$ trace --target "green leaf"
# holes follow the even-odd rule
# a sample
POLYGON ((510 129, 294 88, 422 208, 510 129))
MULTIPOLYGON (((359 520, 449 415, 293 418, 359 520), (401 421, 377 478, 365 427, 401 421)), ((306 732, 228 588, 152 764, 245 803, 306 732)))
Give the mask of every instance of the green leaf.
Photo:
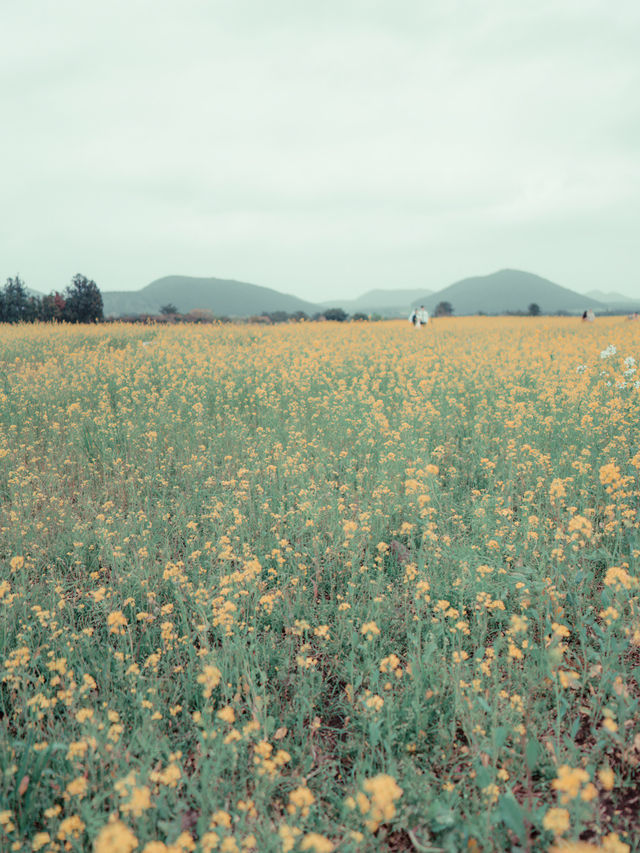
POLYGON ((498 750, 499 750, 503 747, 506 741, 509 734, 509 728, 502 726, 500 726, 495 729, 494 735, 495 745, 498 750))
POLYGON ((526 828, 524 823, 523 812, 521 807, 510 792, 501 796, 499 802, 499 814, 504 824, 517 835, 520 841, 524 843, 526 836, 526 828))
POLYGON ((540 747, 536 739, 530 738, 527 742, 525 750, 525 757, 527 766, 529 771, 533 771, 537 765, 540 753, 540 747))
POLYGON ((476 770, 476 783, 478 787, 482 790, 492 783, 493 779, 493 772, 483 766, 479 766, 476 770))
POLYGON ((437 831, 442 831, 455 825, 456 821, 455 815, 452 811, 445 803, 438 799, 434 800, 429 809, 429 816, 431 820, 433 828, 437 831))

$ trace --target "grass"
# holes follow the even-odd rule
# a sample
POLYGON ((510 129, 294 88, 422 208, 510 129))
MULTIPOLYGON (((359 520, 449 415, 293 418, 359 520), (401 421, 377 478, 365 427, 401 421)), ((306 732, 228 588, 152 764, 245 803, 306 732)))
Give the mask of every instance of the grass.
POLYGON ((636 325, 614 318, 586 327, 574 319, 473 318, 438 321, 419 334, 405 323, 292 325, 277 327, 3 327, 0 366, 0 662, 0 847, 4 850, 188 851, 581 850, 625 851, 640 846, 638 767, 640 756, 639 476, 640 394, 633 357, 640 361, 636 325))

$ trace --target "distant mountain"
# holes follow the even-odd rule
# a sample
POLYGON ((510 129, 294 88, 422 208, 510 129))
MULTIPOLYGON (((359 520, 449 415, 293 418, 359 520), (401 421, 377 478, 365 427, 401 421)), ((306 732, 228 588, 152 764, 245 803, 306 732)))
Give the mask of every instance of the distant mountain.
POLYGON ((640 306, 640 297, 634 299, 619 293, 611 291, 607 293, 598 289, 587 292, 586 296, 597 300, 609 309, 614 310, 619 308, 623 309, 628 308, 632 308, 640 306))
POLYGON ((350 313, 361 312, 367 314, 377 313, 386 316, 403 316, 410 313, 412 302, 417 299, 423 299, 432 292, 419 289, 402 289, 396 290, 377 289, 368 291, 355 299, 338 299, 323 301, 322 306, 327 308, 334 307, 340 307, 350 313))
POLYGON ((163 305, 174 304, 182 314, 195 309, 208 309, 218 316, 249 316, 280 310, 288 312, 303 311, 309 314, 317 313, 320 309, 318 305, 272 289, 238 281, 213 278, 199 278, 174 275, 159 279, 137 291, 102 291, 105 316, 120 316, 136 314, 158 314, 163 305))
POLYGON ((599 301, 558 285, 548 280, 531 273, 515 270, 505 269, 486 276, 481 276, 464 279, 422 299, 414 300, 413 307, 417 307, 422 303, 432 313, 439 302, 448 301, 453 308, 455 315, 476 314, 481 311, 490 314, 499 314, 511 311, 527 311, 530 304, 536 303, 543 313, 553 313, 557 311, 580 312, 588 308, 603 310, 604 306, 599 301))

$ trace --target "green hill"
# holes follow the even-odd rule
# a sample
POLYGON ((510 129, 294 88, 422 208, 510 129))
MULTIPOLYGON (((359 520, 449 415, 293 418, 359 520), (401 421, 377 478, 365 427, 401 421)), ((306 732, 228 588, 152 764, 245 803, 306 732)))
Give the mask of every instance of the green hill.
POLYGON ((536 303, 543 313, 554 313, 560 311, 579 313, 588 308, 603 311, 604 307, 599 301, 558 285, 537 275, 517 270, 505 269, 486 276, 479 276, 461 280, 423 298, 414 301, 413 305, 417 307, 422 303, 430 312, 434 312, 438 303, 445 301, 450 303, 456 315, 475 314, 482 312, 489 314, 500 314, 512 311, 527 311, 530 304, 536 303))
POLYGON ((369 314, 376 313, 386 316, 403 316, 410 313, 412 302, 417 299, 423 300, 430 291, 419 289, 401 289, 397 290, 375 289, 369 291, 354 299, 339 299, 323 301, 322 306, 327 307, 340 307, 352 314, 358 312, 369 314))
POLYGON ((637 310, 640 306, 640 297, 634 298, 615 292, 606 292, 599 290, 587 291, 586 295, 600 302, 608 309, 613 311, 618 310, 637 310))
POLYGON ((158 314, 162 305, 174 304, 182 314, 195 309, 208 309, 218 316, 249 316, 280 310, 288 312, 303 311, 311 315, 321 309, 318 305, 272 289, 239 281, 214 278, 200 278, 174 275, 159 279, 137 291, 102 291, 105 316, 122 316, 136 314, 158 314))

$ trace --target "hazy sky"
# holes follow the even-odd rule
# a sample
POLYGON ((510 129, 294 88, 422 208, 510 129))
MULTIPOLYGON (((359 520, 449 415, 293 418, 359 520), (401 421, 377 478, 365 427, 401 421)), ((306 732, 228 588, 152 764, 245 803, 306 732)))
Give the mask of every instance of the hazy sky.
POLYGON ((177 273, 240 279, 315 300, 356 295, 373 287, 438 289, 464 277, 515 266, 583 292, 596 288, 640 296, 640 8, 639 0, 384 0, 112 0, 102 4, 80 0, 0 0, 0 162, 1 166, 0 279, 18 272, 35 290, 63 289, 77 271, 94 278, 102 290, 137 289, 164 275, 177 273))

